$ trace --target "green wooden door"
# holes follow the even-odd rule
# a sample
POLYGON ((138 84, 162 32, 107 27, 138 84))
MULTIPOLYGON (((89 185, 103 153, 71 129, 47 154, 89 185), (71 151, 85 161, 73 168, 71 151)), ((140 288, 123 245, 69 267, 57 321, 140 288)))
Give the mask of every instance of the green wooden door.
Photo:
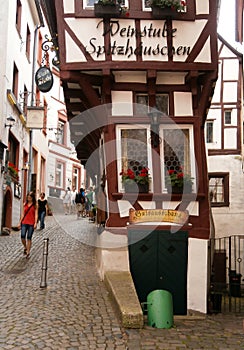
POLYGON ((187 313, 187 267, 188 245, 188 233, 184 231, 179 231, 173 234, 168 231, 158 230, 147 232, 138 229, 134 230, 129 230, 128 236, 129 244, 130 269, 140 302, 146 302, 148 294, 152 291, 158 289, 168 290, 172 293, 173 299, 174 314, 182 315, 187 313))

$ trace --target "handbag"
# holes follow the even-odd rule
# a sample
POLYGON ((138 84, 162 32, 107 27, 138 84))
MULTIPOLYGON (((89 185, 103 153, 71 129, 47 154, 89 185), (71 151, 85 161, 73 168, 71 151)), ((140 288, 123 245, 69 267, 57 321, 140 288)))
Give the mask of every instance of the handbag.
MULTIPOLYGON (((20 231, 20 230, 19 226, 13 226, 11 227, 13 231, 20 231)), ((33 204, 29 207, 28 208, 21 221, 21 223, 26 216, 30 209, 33 205, 33 204)))

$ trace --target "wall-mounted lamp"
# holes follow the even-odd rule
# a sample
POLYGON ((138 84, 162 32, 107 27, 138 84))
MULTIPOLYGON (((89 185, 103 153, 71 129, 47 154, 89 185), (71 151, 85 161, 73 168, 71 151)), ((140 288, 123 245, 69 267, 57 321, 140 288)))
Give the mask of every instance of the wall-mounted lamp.
POLYGON ((160 119, 164 114, 156 109, 156 106, 152 111, 147 114, 150 119, 151 123, 151 144, 153 148, 157 148, 162 141, 160 137, 159 136, 159 129, 160 119))
POLYGON ((14 117, 10 115, 10 117, 9 115, 6 119, 8 123, 7 125, 5 122, 5 128, 8 127, 11 129, 13 125, 14 125, 16 121, 14 117))
POLYGON ((3 160, 4 156, 4 150, 7 149, 7 146, 3 143, 0 141, 0 162, 3 160))
POLYGON ((24 171, 28 171, 30 167, 29 162, 25 162, 24 167, 20 170, 24 171))

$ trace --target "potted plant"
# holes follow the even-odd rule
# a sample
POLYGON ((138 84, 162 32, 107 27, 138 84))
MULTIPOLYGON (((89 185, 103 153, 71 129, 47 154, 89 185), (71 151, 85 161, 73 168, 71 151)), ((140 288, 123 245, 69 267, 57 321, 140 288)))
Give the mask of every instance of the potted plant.
POLYGON ((185 10, 186 2, 183 0, 151 0, 150 4, 152 9, 152 16, 155 18, 160 18, 160 19, 168 17, 173 17, 179 13, 180 12, 184 12, 185 10))
POLYGON ((143 168, 139 168, 139 170, 135 171, 131 169, 130 168, 126 170, 122 170, 120 174, 122 177, 122 182, 125 189, 125 192, 131 192, 148 193, 149 189, 149 184, 151 179, 149 175, 149 169, 145 167, 141 167, 143 168))
POLYGON ((173 170, 169 170, 165 180, 166 186, 168 192, 177 193, 183 193, 183 192, 187 193, 191 193, 192 191, 193 178, 189 174, 185 174, 181 168, 179 171, 173 170))
POLYGON ((8 163, 8 172, 9 174, 13 179, 18 180, 18 171, 19 171, 15 165, 13 163, 9 162, 8 163))
POLYGON ((97 17, 107 18, 114 17, 119 17, 125 10, 126 9, 122 6, 121 5, 121 0, 98 0, 98 2, 94 4, 94 9, 96 18, 97 17))

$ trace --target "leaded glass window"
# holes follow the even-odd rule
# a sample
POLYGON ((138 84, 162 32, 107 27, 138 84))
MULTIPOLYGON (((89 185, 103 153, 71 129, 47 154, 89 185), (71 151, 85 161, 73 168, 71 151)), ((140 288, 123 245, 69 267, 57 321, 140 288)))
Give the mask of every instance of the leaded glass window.
POLYGON ((168 170, 174 170, 178 172, 183 169, 183 172, 189 174, 191 173, 190 166, 191 166, 190 161, 190 156, 189 133, 189 129, 166 129, 163 134, 164 136, 163 143, 164 141, 164 155, 165 173, 166 175, 168 170))
POLYGON ((130 169, 134 171, 138 175, 140 171, 143 167, 148 167, 148 163, 147 146, 148 148, 147 139, 147 129, 127 129, 121 131, 122 158, 122 169, 127 170, 125 169, 130 169))

